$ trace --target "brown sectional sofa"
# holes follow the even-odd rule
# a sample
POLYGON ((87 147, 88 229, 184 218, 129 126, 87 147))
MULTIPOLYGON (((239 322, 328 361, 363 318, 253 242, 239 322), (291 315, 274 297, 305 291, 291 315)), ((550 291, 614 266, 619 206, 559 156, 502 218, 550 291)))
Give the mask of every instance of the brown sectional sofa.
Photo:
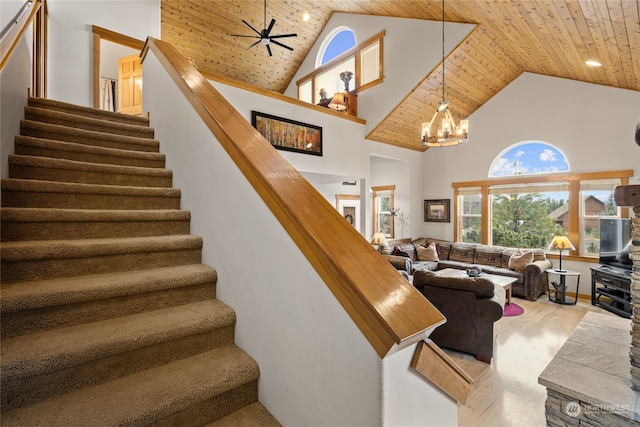
POLYGON ((516 278, 517 280, 512 286, 512 295, 525 298, 532 301, 536 299, 547 291, 547 277, 545 271, 552 268, 552 262, 546 258, 545 252, 541 249, 532 249, 534 260, 525 266, 521 272, 508 269, 509 259, 519 249, 470 243, 454 242, 439 239, 427 238, 420 238, 413 240, 391 243, 380 247, 380 252, 399 270, 406 270, 411 276, 418 270, 424 270, 435 271, 446 268, 467 269, 475 265, 480 266, 484 272, 516 278), (439 261, 419 261, 416 250, 417 246, 428 246, 431 242, 435 243, 439 250, 439 261), (403 253, 400 255, 394 255, 394 250, 403 253))
POLYGON ((477 359, 489 364, 493 356, 494 342, 494 323, 502 318, 505 301, 505 289, 501 286, 494 285, 492 281, 484 277, 463 277, 455 278, 440 276, 437 271, 417 270, 413 277, 413 285, 446 317, 447 322, 436 329, 430 337, 437 345, 475 355, 477 359))

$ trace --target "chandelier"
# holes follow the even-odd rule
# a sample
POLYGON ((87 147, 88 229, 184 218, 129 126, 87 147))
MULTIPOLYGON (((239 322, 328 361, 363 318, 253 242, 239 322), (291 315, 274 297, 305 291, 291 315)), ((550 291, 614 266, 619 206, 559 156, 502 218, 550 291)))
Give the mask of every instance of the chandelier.
POLYGON ((424 122, 422 126, 422 146, 431 147, 441 147, 452 146, 464 143, 468 141, 469 127, 468 120, 461 120, 458 127, 448 107, 449 101, 445 100, 445 13, 444 0, 442 2, 442 99, 430 122, 424 122), (432 131, 436 119, 439 115, 444 116, 439 123, 441 127, 436 130, 432 131))

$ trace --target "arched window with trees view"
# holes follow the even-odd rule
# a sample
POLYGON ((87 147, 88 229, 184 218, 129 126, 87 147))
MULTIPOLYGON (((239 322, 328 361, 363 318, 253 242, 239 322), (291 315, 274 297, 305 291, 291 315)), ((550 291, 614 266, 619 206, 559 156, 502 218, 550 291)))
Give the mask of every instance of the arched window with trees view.
POLYGON ((600 218, 627 216, 627 210, 617 207, 613 200, 613 189, 618 185, 626 183, 633 171, 620 171, 570 174, 569 161, 559 149, 545 142, 528 141, 511 146, 496 157, 489 170, 489 180, 466 183, 454 183, 456 206, 454 210, 456 224, 455 235, 456 240, 523 248, 546 248, 554 235, 567 235, 577 249, 571 255, 597 256, 599 250, 599 230, 600 218))

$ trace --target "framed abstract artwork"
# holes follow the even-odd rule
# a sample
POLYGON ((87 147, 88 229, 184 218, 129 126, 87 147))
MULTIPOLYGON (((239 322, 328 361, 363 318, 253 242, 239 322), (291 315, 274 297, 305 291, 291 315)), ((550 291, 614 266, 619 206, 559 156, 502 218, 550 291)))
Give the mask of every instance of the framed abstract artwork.
POLYGON ((255 111, 251 111, 251 121, 252 125, 271 145, 277 149, 313 155, 322 156, 322 128, 320 127, 255 111))

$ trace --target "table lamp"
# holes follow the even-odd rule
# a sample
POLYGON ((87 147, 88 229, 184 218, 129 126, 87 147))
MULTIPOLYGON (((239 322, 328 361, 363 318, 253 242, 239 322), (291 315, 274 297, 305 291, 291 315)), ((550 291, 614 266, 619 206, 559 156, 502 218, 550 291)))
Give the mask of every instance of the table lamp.
POLYGON ((555 250, 559 250, 559 268, 555 271, 562 272, 566 272, 562 268, 562 250, 576 250, 572 244, 569 240, 567 236, 562 236, 558 235, 553 238, 548 248, 549 251, 555 250))
POLYGON ((378 232, 374 234, 372 239, 371 242, 372 245, 378 245, 378 251, 381 245, 386 245, 387 243, 386 239, 383 233, 382 232, 378 232))

